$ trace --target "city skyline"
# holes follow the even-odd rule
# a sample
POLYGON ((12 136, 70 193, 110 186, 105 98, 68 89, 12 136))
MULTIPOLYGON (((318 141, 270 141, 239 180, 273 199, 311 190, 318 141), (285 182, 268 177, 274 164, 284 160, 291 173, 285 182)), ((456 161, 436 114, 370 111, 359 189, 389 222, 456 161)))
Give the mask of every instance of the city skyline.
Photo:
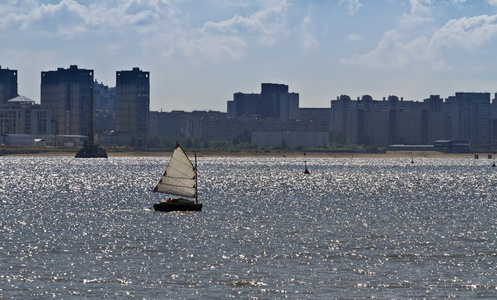
POLYGON ((497 66, 493 56, 497 42, 497 0, 471 2, 458 0, 446 1, 376 1, 372 3, 358 0, 308 1, 95 1, 56 0, 0 3, 0 40, 2 44, 0 66, 18 71, 18 92, 40 103, 40 72, 77 65, 81 68, 94 70, 96 80, 108 86, 115 86, 115 71, 137 68, 150 72, 150 109, 157 111, 183 110, 188 111, 208 109, 226 111, 226 101, 231 100, 235 92, 254 93, 259 91, 261 82, 288 84, 292 92, 300 93, 300 107, 329 107, 331 101, 343 93, 356 98, 366 94, 378 99, 392 95, 409 100, 421 101, 433 94, 446 98, 457 92, 487 92, 494 94, 497 90, 495 70, 497 66))

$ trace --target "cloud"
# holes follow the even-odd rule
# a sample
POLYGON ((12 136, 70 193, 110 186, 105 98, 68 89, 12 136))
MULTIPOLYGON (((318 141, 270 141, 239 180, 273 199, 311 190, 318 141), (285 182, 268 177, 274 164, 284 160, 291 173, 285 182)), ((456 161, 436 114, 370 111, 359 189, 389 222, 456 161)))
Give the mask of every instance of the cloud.
POLYGON ((433 20, 432 14, 432 10, 431 5, 433 4, 433 0, 410 0, 410 8, 409 13, 404 13, 400 21, 400 25, 406 27, 411 27, 428 22, 433 20))
POLYGON ((294 28, 299 36, 299 40, 301 47, 301 49, 305 51, 310 50, 315 50, 319 48, 320 44, 319 40, 315 36, 313 28, 314 23, 312 22, 311 7, 309 7, 307 13, 299 24, 294 28))
POLYGON ((349 34, 348 36, 348 40, 352 42, 360 41, 363 40, 364 37, 362 35, 356 34, 352 33, 354 34, 349 34))
POLYGON ((447 22, 441 29, 434 33, 430 43, 430 47, 438 49, 442 47, 453 48, 455 47, 467 50, 473 50, 483 45, 488 42, 497 38, 497 15, 490 16, 486 15, 482 15, 469 18, 465 17, 458 19, 453 19, 447 22))
POLYGON ((360 0, 338 0, 339 5, 345 6, 347 10, 349 15, 354 15, 359 10, 362 5, 359 1, 360 0))
POLYGON ((367 53, 341 59, 340 63, 344 65, 361 66, 376 69, 391 69, 413 68, 440 69, 445 68, 454 63, 451 59, 458 55, 462 51, 469 55, 475 55, 476 51, 493 48, 496 43, 491 43, 497 40, 497 16, 482 15, 449 20, 441 27, 437 29, 433 26, 412 31, 406 26, 429 21, 427 16, 431 14, 431 9, 428 5, 433 1, 411 0, 412 7, 409 14, 410 21, 402 22, 399 29, 387 31, 374 49, 367 53))
POLYGON ((414 61, 424 61, 429 60, 430 56, 426 48, 428 43, 425 37, 419 37, 412 40, 406 40, 402 34, 394 30, 386 32, 383 36, 383 38, 376 48, 370 52, 363 55, 356 55, 350 58, 340 60, 340 64, 355 66, 361 66, 370 68, 383 70, 390 69, 404 69, 414 61))
POLYGON ((123 29, 123 26, 135 26, 144 27, 152 25, 163 16, 171 12, 168 9, 168 3, 164 1, 141 1, 137 0, 119 1, 114 6, 112 1, 108 1, 96 2, 88 5, 80 4, 75 0, 60 0, 58 3, 37 5, 34 1, 24 3, 22 9, 12 11, 12 6, 10 6, 11 11, 0 20, 0 29, 23 30, 33 30, 47 34, 59 34, 70 36, 74 29, 79 29, 78 34, 82 31, 91 31, 97 28, 105 28, 107 30, 123 29))
MULTIPOLYGON (((140 47, 143 54, 160 56, 164 58, 184 58, 198 61, 202 59, 217 60, 223 58, 239 60, 247 56, 247 47, 258 46, 270 48, 290 35, 293 30, 299 30, 301 46, 304 50, 318 47, 319 43, 310 30, 312 25, 309 19, 303 21, 303 26, 309 27, 296 29, 287 15, 287 8, 297 5, 283 0, 267 1, 222 1, 217 3, 168 0, 115 0, 90 2, 71 0, 52 1, 47 4, 40 5, 34 0, 27 0, 21 5, 7 5, 7 9, 0 11, 0 31, 4 30, 13 36, 19 31, 23 31, 24 36, 32 36, 34 41, 49 48, 53 39, 58 43, 65 41, 66 45, 60 44, 65 50, 74 47, 86 47, 90 39, 95 49, 110 54, 134 47, 140 47), (224 14, 224 8, 230 12, 224 14)), ((5 35, 1 40, 7 40, 5 35)))
POLYGON ((68 29, 80 23, 84 20, 84 16, 87 15, 87 11, 86 7, 79 4, 73 0, 63 0, 56 4, 44 4, 40 6, 33 7, 28 13, 11 13, 6 16, 2 22, 2 28, 5 29, 9 28, 23 30, 31 30, 51 32, 65 31, 68 32, 68 29))
POLYGON ((171 28, 160 28, 155 34, 155 38, 149 42, 160 50, 160 55, 166 58, 179 57, 189 58, 192 63, 203 59, 214 60, 225 58, 233 60, 239 60, 246 57, 246 48, 253 44, 257 44, 267 48, 273 46, 280 37, 286 35, 286 21, 285 17, 286 9, 284 4, 277 3, 275 6, 265 7, 246 16, 236 15, 221 21, 205 21, 202 26, 198 28, 181 29, 181 23, 171 28))
POLYGON ((168 60, 175 59, 186 59, 189 63, 196 64, 206 59, 211 60, 218 60, 223 58, 227 58, 233 60, 237 60, 242 59, 245 55, 245 49, 248 43, 241 37, 234 36, 229 38, 218 35, 202 35, 197 32, 191 32, 186 36, 177 30, 174 35, 165 37, 165 32, 157 37, 164 39, 155 43, 151 40, 149 46, 158 46, 160 50, 160 55, 168 60))
POLYGON ((285 8, 282 6, 275 6, 255 12, 247 17, 243 17, 238 15, 226 20, 218 22, 208 21, 204 25, 200 30, 200 33, 205 34, 213 34, 225 36, 231 36, 235 35, 240 36, 245 35, 250 37, 254 37, 263 45, 271 46, 274 42, 277 36, 284 31, 284 20, 285 8))

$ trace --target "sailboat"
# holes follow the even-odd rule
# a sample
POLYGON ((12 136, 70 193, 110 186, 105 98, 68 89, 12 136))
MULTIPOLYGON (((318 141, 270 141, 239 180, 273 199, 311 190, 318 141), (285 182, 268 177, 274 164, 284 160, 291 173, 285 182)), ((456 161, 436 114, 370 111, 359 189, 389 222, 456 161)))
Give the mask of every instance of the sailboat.
POLYGON ((161 193, 165 193, 177 196, 181 196, 196 199, 194 200, 185 199, 183 198, 171 199, 171 197, 167 200, 153 205, 155 211, 163 211, 167 212, 172 211, 201 211, 203 204, 198 202, 197 183, 197 164, 196 153, 195 156, 195 166, 193 166, 189 158, 179 144, 178 142, 167 167, 159 182, 153 191, 161 193))

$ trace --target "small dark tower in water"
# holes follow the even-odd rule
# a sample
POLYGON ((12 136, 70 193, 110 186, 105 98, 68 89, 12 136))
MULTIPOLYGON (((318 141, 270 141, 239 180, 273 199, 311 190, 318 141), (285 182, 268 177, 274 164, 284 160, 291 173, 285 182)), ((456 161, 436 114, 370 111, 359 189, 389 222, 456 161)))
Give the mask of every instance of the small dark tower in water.
POLYGON ((88 136, 88 141, 84 143, 83 148, 78 151, 75 156, 77 158, 108 158, 106 151, 97 144, 95 144, 94 131, 94 113, 93 109, 94 105, 93 100, 93 81, 90 92, 90 124, 89 128, 90 128, 88 136))
MULTIPOLYGON (((304 160, 305 165, 305 169, 304 174, 310 174, 310 173, 307 167, 307 162, 308 161, 304 160)), ((306 154, 304 151, 304 156, 305 158, 306 154)))

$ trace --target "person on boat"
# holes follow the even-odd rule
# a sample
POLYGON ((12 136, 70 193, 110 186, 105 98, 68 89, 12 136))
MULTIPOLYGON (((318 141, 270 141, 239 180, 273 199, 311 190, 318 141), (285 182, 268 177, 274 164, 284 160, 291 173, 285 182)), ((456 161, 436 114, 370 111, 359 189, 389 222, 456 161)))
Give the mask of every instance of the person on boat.
POLYGON ((167 203, 172 203, 172 200, 170 196, 169 199, 168 198, 167 203))

